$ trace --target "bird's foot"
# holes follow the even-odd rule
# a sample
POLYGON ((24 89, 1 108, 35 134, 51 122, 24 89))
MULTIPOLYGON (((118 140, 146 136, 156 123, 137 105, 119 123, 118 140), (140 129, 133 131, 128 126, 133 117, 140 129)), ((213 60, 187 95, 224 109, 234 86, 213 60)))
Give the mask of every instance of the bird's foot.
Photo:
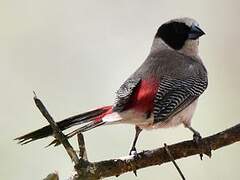
POLYGON ((129 155, 136 156, 137 156, 137 151, 135 147, 132 147, 129 153, 129 155))
MULTIPOLYGON (((137 151, 135 147, 132 147, 131 151, 130 149, 129 155, 133 156, 134 159, 138 159, 139 157, 137 151)), ((137 172, 135 169, 133 172, 135 176, 137 176, 137 172)))
MULTIPOLYGON (((198 147, 202 138, 200 134, 201 133, 195 132, 194 132, 193 136, 193 140, 196 144, 198 147)), ((201 152, 200 154, 200 158, 202 161, 203 157, 203 155, 201 152)))
POLYGON ((193 135, 193 139, 196 144, 199 145, 200 142, 202 138, 200 134, 201 133, 195 132, 193 135))

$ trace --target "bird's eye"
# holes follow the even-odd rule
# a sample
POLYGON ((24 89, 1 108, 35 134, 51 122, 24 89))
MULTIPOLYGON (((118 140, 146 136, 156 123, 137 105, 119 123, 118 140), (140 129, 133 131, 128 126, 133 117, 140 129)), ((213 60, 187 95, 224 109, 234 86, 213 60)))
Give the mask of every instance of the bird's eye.
POLYGON ((175 27, 175 31, 178 35, 179 34, 183 33, 182 29, 178 27, 175 27))
POLYGON ((176 34, 184 34, 188 31, 187 30, 185 27, 186 26, 179 25, 175 25, 174 28, 176 34))

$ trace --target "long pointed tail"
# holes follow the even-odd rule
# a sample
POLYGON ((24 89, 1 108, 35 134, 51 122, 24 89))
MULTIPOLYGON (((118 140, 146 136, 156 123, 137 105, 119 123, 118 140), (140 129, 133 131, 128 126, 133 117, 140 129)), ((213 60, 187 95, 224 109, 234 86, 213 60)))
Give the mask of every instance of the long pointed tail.
MULTIPOLYGON (((112 111, 112 106, 107 106, 100 108, 77 115, 67 118, 61 121, 57 122, 57 124, 61 131, 69 128, 73 126, 88 123, 81 128, 80 127, 76 133, 74 133, 76 130, 71 133, 68 134, 67 137, 71 137, 77 133, 79 132, 83 132, 94 128, 104 124, 101 120, 105 115, 111 113, 112 111)), ((47 137, 53 134, 52 128, 49 125, 29 133, 25 135, 15 138, 15 140, 18 140, 20 144, 26 144, 33 141, 43 138, 47 137)), ((50 144, 56 144, 56 145, 60 144, 54 141, 52 142, 55 142, 50 144)))

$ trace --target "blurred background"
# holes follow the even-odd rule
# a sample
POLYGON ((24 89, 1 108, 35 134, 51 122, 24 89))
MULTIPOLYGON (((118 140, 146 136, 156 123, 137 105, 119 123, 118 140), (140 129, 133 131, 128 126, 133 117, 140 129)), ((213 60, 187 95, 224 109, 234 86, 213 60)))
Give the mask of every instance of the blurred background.
MULTIPOLYGON (((209 72, 209 88, 200 99, 198 107, 193 119, 193 125, 203 136, 207 136, 239 123, 240 91, 240 61, 239 57, 240 45, 240 20, 240 4, 238 0, 207 1, 209 0, 193 1, 150 0, 146 1, 128 0, 115 1, 105 0, 100 1, 94 0, 85 1, 79 0, 43 0, 39 1, 21 0, 0 0, 0 63, 1 101, 0 105, 1 113, 0 125, 1 129, 0 144, 0 177, 5 180, 20 179, 30 180, 44 178, 49 172, 58 171, 62 179, 66 179, 73 171, 73 166, 62 146, 57 147, 44 148, 53 138, 41 140, 22 147, 12 140, 18 136, 46 125, 46 121, 35 106, 32 98, 34 89, 43 101, 56 121, 99 106, 111 104, 115 97, 114 93, 125 79, 140 65, 148 54, 155 33, 159 25, 172 18, 187 16, 197 20, 207 35, 201 38, 200 45, 200 53, 209 72)), ((177 161, 187 179, 230 179, 235 180, 240 179, 239 167, 240 155, 240 144, 235 144, 213 152, 212 158, 204 157, 203 161, 199 161, 199 155, 177 161)), ((124 125, 116 125, 111 127, 102 127, 86 133, 85 137, 88 155, 91 161, 98 161, 127 155, 134 136, 134 127, 124 125)), ((169 144, 193 138, 191 132, 181 126, 176 128, 143 132, 140 136, 137 147, 139 151, 163 146, 163 142, 169 144)), ((132 173, 121 175, 118 179, 126 180, 145 179, 180 179, 179 175, 171 163, 139 170, 137 179, 132 173)), ((76 147, 76 139, 72 138, 71 142, 76 147)), ((113 177, 107 179, 117 179, 113 177)))

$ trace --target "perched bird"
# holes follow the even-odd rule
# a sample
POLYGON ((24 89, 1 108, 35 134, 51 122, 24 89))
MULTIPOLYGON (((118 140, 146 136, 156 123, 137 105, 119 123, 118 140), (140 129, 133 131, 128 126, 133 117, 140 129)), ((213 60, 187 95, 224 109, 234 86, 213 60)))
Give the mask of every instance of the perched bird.
MULTIPOLYGON (((64 130, 74 126, 83 125, 66 135, 69 138, 80 132, 84 132, 103 125, 122 123, 134 124, 136 131, 130 154, 136 154, 136 143, 139 135, 142 129, 151 129, 172 127, 182 124, 194 133, 194 138, 197 142, 201 136, 191 125, 191 120, 196 107, 199 96, 204 92, 208 84, 207 71, 199 55, 198 47, 199 45, 199 37, 205 34, 200 28, 198 23, 194 20, 190 18, 179 18, 168 21, 159 27, 153 41, 149 55, 143 63, 120 87, 116 94, 116 100, 114 104, 109 106, 105 106, 77 115, 68 118, 58 122, 59 129, 64 130)), ((49 136, 54 133, 49 125, 42 128, 17 138, 21 144, 25 144, 35 140, 49 136)), ((51 143, 57 145, 60 143, 56 140, 51 143)))

